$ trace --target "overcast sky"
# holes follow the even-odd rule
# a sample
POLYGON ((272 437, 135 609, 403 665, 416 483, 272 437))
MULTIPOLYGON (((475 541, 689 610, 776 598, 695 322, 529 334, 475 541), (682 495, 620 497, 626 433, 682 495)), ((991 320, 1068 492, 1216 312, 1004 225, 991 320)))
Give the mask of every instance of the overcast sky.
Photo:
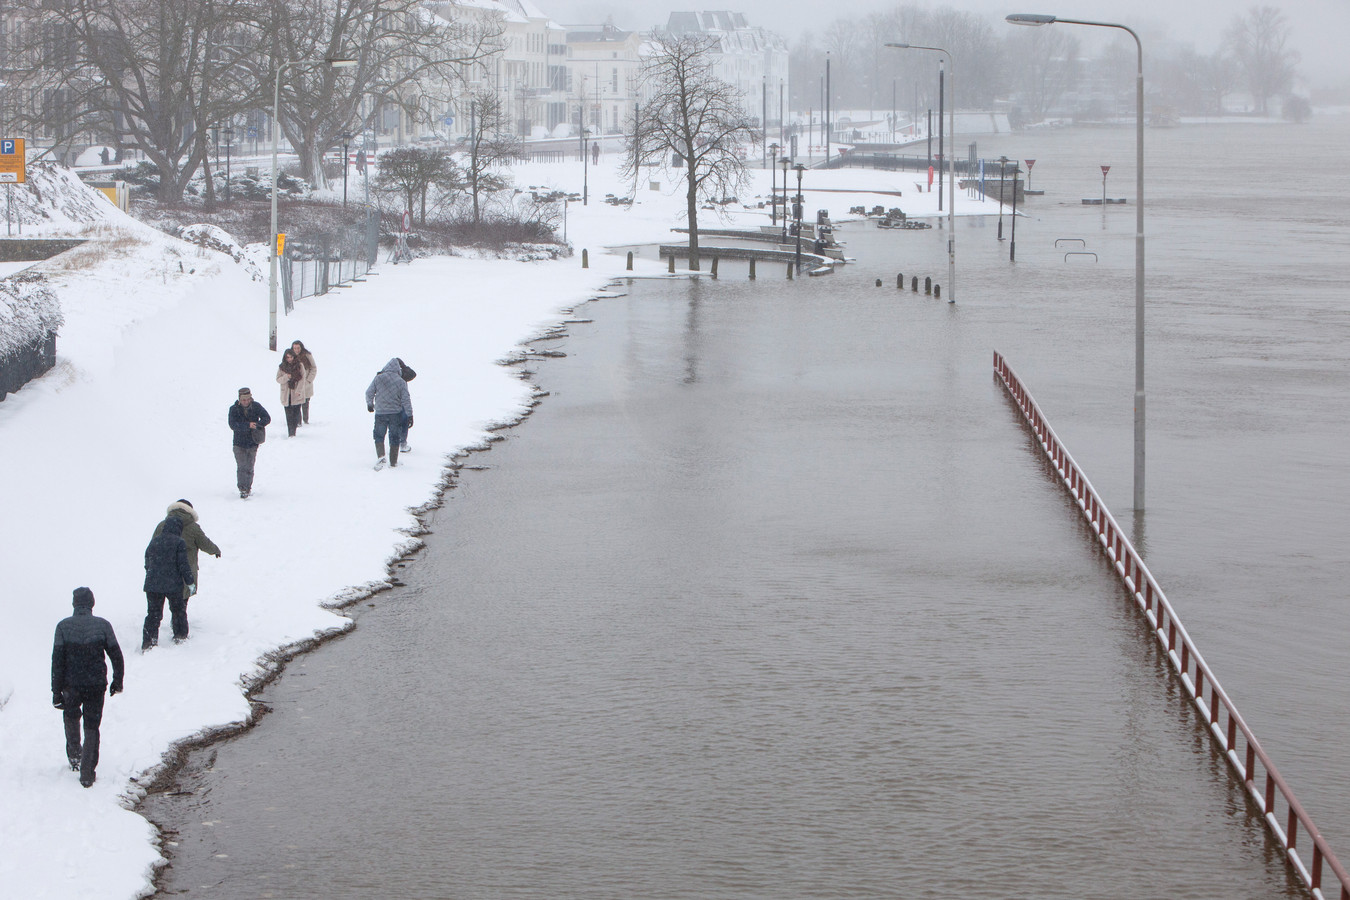
MULTIPOLYGON (((913 0, 915 6, 960 8, 986 16, 1001 29, 1017 27, 1002 23, 1002 16, 1014 12, 1031 12, 1116 22, 1130 26, 1144 35, 1147 67, 1148 31, 1169 34, 1203 52, 1213 52, 1235 13, 1255 5, 1272 5, 1282 10, 1290 23, 1292 44, 1303 56, 1302 73, 1315 84, 1343 85, 1350 81, 1350 64, 1346 61, 1344 43, 1350 35, 1350 0, 1179 0, 954 0, 931 2, 913 0)), ((810 27, 821 28, 837 14, 853 17, 894 7, 897 0, 856 0, 834 4, 813 0, 712 0, 702 3, 681 3, 677 0, 534 0, 544 12, 560 23, 599 23, 611 15, 617 27, 640 31, 665 22, 671 10, 727 9, 746 13, 752 25, 765 25, 795 43, 810 27)), ((894 35, 884 39, 904 40, 906 36, 894 35)))

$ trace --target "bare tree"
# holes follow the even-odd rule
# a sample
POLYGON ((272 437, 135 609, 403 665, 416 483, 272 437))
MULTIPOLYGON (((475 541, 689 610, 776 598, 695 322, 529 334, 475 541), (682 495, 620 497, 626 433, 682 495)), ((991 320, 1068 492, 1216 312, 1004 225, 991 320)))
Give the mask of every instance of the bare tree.
POLYGON ((441 192, 456 191, 463 187, 463 173, 447 152, 443 150, 416 148, 396 148, 377 156, 378 171, 377 184, 380 189, 398 194, 405 202, 404 208, 411 212, 417 209, 419 225, 426 226, 427 219, 428 195, 434 187, 441 192))
POLYGON ((1026 117, 1029 122, 1040 122, 1077 80, 1080 43, 1065 30, 1047 28, 1015 29, 1010 35, 1011 46, 1007 57, 1015 62, 1013 79, 1027 108, 1026 117))
POLYGON ((1289 27, 1283 13, 1274 6, 1250 7, 1245 15, 1236 15, 1226 34, 1226 43, 1240 67, 1246 88, 1251 94, 1260 114, 1267 114, 1269 98, 1286 93, 1292 85, 1300 55, 1288 46, 1289 27))
POLYGON ((746 180, 745 162, 736 151, 759 140, 761 135, 744 112, 741 91, 716 77, 712 67, 713 41, 706 36, 690 34, 679 36, 660 36, 653 40, 654 51, 644 65, 642 78, 651 100, 637 111, 633 132, 627 144, 623 172, 636 180, 642 167, 666 163, 674 153, 682 163, 686 189, 690 270, 700 269, 698 218, 699 198, 720 199, 739 190, 746 180))
POLYGON ((499 94, 489 89, 478 93, 470 103, 470 125, 466 138, 465 186, 470 195, 472 204, 472 221, 476 225, 481 222, 482 196, 502 190, 507 181, 492 170, 521 153, 521 138, 509 132, 510 124, 499 94))
POLYGON ((239 39, 253 27, 253 0, 22 0, 31 41, 5 74, 5 80, 30 97, 49 99, 22 107, 16 118, 31 130, 51 133, 57 146, 84 129, 114 134, 119 147, 130 144, 159 168, 161 201, 180 201, 187 182, 207 157, 206 129, 256 100, 256 86, 240 62, 246 44, 239 39))
POLYGON ((268 4, 263 33, 270 53, 260 61, 259 77, 271 90, 279 64, 295 60, 356 59, 354 68, 335 69, 322 65, 295 67, 283 74, 278 119, 287 138, 299 156, 302 176, 316 187, 323 187, 322 154, 336 144, 339 134, 372 117, 382 104, 394 102, 408 115, 430 116, 430 88, 459 82, 466 68, 498 49, 505 26, 499 14, 484 14, 453 2, 425 3, 421 0, 259 0, 268 4))

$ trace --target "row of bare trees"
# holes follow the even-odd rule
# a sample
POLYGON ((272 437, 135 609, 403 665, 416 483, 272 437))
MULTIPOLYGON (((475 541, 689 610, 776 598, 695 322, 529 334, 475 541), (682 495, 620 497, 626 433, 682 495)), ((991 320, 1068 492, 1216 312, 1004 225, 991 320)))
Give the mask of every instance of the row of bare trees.
POLYGON ((0 47, 0 79, 9 95, 7 127, 16 132, 95 135, 118 147, 138 150, 160 170, 160 200, 178 202, 189 180, 206 166, 211 130, 229 126, 251 111, 272 111, 278 68, 291 61, 318 61, 285 67, 280 88, 279 125, 299 157, 302 176, 317 186, 323 185, 321 157, 346 131, 361 131, 383 107, 393 104, 412 117, 428 115, 428 106, 464 95, 466 74, 499 47, 504 24, 491 14, 461 14, 456 3, 427 4, 420 0, 7 0, 13 26, 0 47), (337 69, 322 60, 355 59, 354 67, 337 69))
MULTIPOLYGON (((1119 85, 1123 101, 1133 101, 1134 44, 1126 38, 1103 45, 1092 59, 1085 55, 1082 30, 1064 27, 1006 28, 1000 20, 951 9, 898 5, 889 11, 836 19, 818 33, 808 35, 792 48, 790 60, 794 110, 820 109, 824 101, 824 75, 828 58, 831 70, 830 101, 834 109, 912 110, 937 109, 936 58, 884 48, 887 40, 949 49, 959 68, 961 106, 990 109, 995 102, 1014 98, 1027 121, 1039 121, 1060 105, 1069 94, 1085 86, 1091 73, 1112 77, 1122 69, 1124 78, 1103 77, 1099 83, 1119 85)), ((1294 86, 1299 55, 1289 44, 1290 27, 1282 12, 1272 6, 1254 6, 1233 16, 1219 47, 1207 55, 1143 25, 1151 94, 1157 101, 1191 114, 1215 114, 1223 111, 1225 98, 1242 90, 1250 94, 1258 113, 1266 114, 1270 100, 1287 94, 1294 86)))

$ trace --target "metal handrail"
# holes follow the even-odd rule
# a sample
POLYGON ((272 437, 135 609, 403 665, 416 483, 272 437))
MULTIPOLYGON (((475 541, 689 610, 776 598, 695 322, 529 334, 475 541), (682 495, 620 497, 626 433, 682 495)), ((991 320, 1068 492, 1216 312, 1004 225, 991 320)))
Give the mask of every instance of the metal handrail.
POLYGON ((1066 262, 1070 256, 1093 256, 1094 262, 1098 261, 1098 255, 1095 251, 1069 251, 1064 254, 1064 262, 1066 262))
POLYGON ((1285 860, 1318 900, 1327 900, 1321 884, 1328 868, 1340 886, 1339 900, 1350 900, 1350 878, 1322 836, 1207 665, 1157 583, 1094 488, 1047 421, 1039 407, 1000 353, 994 352, 994 370, 1036 436, 1049 461, 1083 513, 1132 598, 1153 629, 1153 634, 1194 704, 1205 717, 1209 733, 1262 815, 1262 821, 1283 849, 1285 860), (1305 864, 1296 847, 1300 824, 1313 843, 1310 866, 1305 864), (1282 826, 1276 803, 1282 800, 1285 817, 1282 826), (1258 765, 1264 772, 1264 783, 1258 784, 1258 765), (1245 753, 1239 753, 1238 734, 1245 744, 1245 753))

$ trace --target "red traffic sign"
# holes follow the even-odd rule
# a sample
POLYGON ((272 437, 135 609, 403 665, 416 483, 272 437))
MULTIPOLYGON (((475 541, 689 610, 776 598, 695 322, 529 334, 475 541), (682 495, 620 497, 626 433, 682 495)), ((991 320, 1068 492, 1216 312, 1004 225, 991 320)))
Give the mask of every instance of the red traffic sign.
POLYGON ((1035 159, 1025 159, 1025 163, 1029 171, 1033 168, 1036 161, 1035 159))
POLYGON ((1110 170, 1111 166, 1107 165, 1103 165, 1099 168, 1101 168, 1104 178, 1110 170))

